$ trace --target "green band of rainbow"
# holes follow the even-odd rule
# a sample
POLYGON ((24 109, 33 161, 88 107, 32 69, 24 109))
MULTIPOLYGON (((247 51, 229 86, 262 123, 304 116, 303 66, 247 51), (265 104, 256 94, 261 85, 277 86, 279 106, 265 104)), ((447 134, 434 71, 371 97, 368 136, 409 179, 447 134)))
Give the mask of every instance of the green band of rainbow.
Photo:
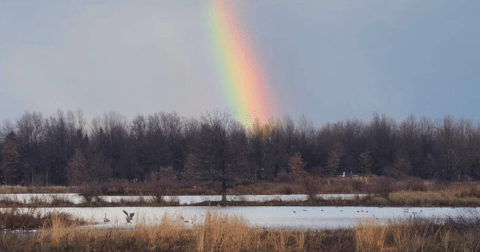
POLYGON ((268 119, 276 114, 273 97, 270 96, 269 89, 264 76, 261 72, 257 62, 252 48, 235 12, 235 2, 227 0, 212 0, 209 7, 209 26, 213 34, 213 44, 216 55, 216 67, 221 75, 222 80, 225 84, 226 96, 231 106, 235 108, 237 115, 237 119, 246 126, 250 126, 257 117, 262 123, 266 123, 268 119))

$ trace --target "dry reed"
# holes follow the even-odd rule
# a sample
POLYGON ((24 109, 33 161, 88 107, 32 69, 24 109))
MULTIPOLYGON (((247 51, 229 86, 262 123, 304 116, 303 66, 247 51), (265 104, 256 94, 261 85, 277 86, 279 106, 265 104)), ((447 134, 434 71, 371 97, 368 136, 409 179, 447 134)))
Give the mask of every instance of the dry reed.
POLYGON ((393 221, 379 225, 371 221, 361 222, 354 229, 314 232, 297 232, 285 230, 272 230, 250 227, 240 218, 211 214, 206 216, 205 223, 188 229, 180 219, 165 216, 160 224, 153 226, 141 224, 130 230, 116 229, 105 230, 88 227, 79 227, 75 224, 61 217, 52 218, 50 227, 44 229, 34 235, 34 239, 22 238, 17 233, 0 234, 0 251, 327 251, 332 252, 355 251, 480 251, 480 217, 468 217, 445 220, 441 222, 420 219, 393 221))
POLYGON ((450 220, 450 222, 440 224, 430 220, 408 220, 391 221, 383 225, 370 221, 361 222, 355 227, 354 232, 356 247, 356 251, 480 251, 480 235, 478 232, 480 223, 478 219, 468 220, 464 223, 460 220, 450 220))
POLYGON ((378 225, 370 220, 369 221, 361 222, 356 226, 355 231, 355 239, 356 243, 357 251, 379 251, 385 249, 385 238, 387 234, 387 230, 388 226, 378 225))
POLYGON ((101 230, 88 227, 79 227, 74 224, 67 224, 62 218, 53 218, 51 226, 40 231, 35 241, 43 245, 50 243, 58 246, 68 244, 84 244, 86 248, 91 244, 98 244, 111 242, 134 241, 149 250, 169 250, 179 244, 185 243, 188 249, 199 251, 256 251, 260 250, 267 251, 303 251, 305 240, 305 232, 291 232, 283 230, 273 231, 258 228, 250 227, 246 221, 241 218, 208 213, 203 224, 192 228, 186 228, 182 220, 164 215, 160 224, 152 226, 141 224, 137 225, 133 230, 128 231, 116 229, 110 230, 101 230))

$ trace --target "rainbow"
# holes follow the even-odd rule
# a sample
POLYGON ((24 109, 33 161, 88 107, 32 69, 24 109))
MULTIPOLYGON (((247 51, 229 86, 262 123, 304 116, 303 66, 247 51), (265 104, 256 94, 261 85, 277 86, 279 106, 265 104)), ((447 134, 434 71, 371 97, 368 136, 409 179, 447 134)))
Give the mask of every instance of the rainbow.
POLYGON ((223 90, 229 105, 233 107, 236 112, 236 119, 248 127, 258 118, 261 123, 265 123, 277 113, 274 98, 271 94, 269 86, 266 79, 266 74, 263 73, 255 55, 257 55, 251 45, 246 32, 240 21, 236 9, 235 1, 227 0, 210 0, 208 8, 208 24, 209 30, 212 34, 212 44, 215 52, 216 68, 220 76, 224 88, 223 90))

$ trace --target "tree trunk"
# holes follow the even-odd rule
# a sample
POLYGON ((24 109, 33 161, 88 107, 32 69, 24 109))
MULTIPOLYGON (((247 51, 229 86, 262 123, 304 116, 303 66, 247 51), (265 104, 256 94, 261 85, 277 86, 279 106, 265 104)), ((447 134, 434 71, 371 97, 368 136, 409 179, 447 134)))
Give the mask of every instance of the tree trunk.
POLYGON ((226 205, 226 201, 227 203, 226 196, 226 182, 224 178, 222 181, 222 199, 221 204, 224 208, 226 205))

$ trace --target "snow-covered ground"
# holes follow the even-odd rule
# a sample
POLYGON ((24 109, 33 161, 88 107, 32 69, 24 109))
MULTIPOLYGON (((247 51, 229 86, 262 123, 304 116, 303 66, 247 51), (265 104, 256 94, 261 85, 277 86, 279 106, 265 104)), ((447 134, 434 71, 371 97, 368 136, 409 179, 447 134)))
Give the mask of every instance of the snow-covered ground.
MULTIPOLYGON (((412 207, 406 208, 398 207, 294 207, 226 207, 180 206, 182 207, 117 207, 95 208, 38 208, 37 210, 43 212, 65 212, 95 223, 94 228, 130 228, 139 224, 152 225, 160 222, 165 215, 169 218, 180 218, 189 227, 202 223, 207 213, 218 213, 233 216, 241 216, 250 224, 257 227, 314 230, 332 229, 353 227, 358 222, 364 220, 372 220, 380 223, 391 220, 414 218, 440 218, 466 216, 480 213, 480 208, 444 208, 412 207), (125 216, 122 210, 135 213, 132 223, 126 223, 125 216), (105 214, 111 220, 108 224, 103 221, 105 214)), ((25 208, 20 208, 19 211, 29 211, 25 208)))
MULTIPOLYGON (((67 200, 75 204, 78 204, 84 202, 84 198, 78 194, 72 193, 61 193, 57 194, 0 194, 0 200, 8 200, 26 203, 30 203, 34 201, 52 202, 55 199, 67 200)), ((255 202, 278 201, 304 201, 308 199, 308 196, 303 194, 294 194, 290 195, 227 195, 227 201, 246 201, 255 202)), ((164 196, 164 200, 168 202, 177 202, 181 205, 186 205, 209 201, 221 201, 221 195, 203 195, 199 196, 185 195, 180 196, 164 196)), ((150 201, 154 200, 154 196, 99 196, 103 201, 110 202, 133 201, 139 201, 142 197, 144 201, 150 201)), ((366 196, 364 194, 318 194, 316 197, 326 199, 332 199, 351 200, 357 197, 361 198, 366 196)))

